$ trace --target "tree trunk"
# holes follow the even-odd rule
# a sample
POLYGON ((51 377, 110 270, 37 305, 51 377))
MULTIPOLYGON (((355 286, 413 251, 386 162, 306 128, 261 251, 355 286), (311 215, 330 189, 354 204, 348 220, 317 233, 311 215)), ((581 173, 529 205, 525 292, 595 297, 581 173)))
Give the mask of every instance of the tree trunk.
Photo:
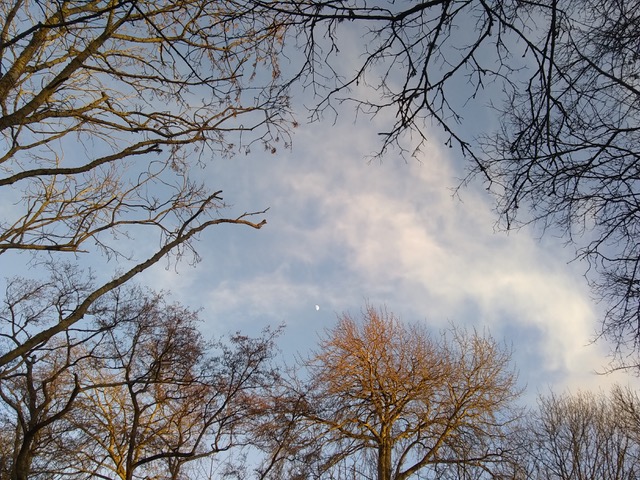
POLYGON ((378 473, 377 480, 391 480, 392 475, 391 474, 392 469, 391 460, 392 447, 391 443, 388 438, 383 438, 382 442, 378 445, 378 473))
POLYGON ((32 460, 33 456, 31 450, 31 445, 33 441, 33 435, 27 433, 23 439, 22 445, 14 460, 14 463, 12 467, 11 478, 13 480, 27 480, 30 473, 32 460))

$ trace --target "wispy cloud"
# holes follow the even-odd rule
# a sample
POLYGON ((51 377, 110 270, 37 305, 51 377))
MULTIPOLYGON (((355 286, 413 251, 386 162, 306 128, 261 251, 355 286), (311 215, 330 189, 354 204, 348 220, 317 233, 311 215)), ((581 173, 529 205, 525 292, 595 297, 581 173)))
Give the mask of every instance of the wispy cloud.
POLYGON ((548 384, 558 387, 595 386, 611 380, 592 374, 606 362, 604 346, 588 346, 597 325, 597 316, 578 264, 568 264, 573 254, 551 238, 541 242, 527 229, 509 234, 494 231, 495 217, 488 194, 478 185, 463 190, 459 198, 450 190, 457 182, 450 150, 431 143, 420 162, 387 157, 383 163, 367 163, 363 157, 376 147, 375 129, 342 122, 334 127, 323 125, 301 129, 292 152, 281 156, 242 158, 210 168, 207 174, 232 187, 228 189, 236 210, 270 207, 267 226, 258 233, 241 229, 212 230, 203 237, 200 248, 204 261, 196 270, 181 269, 179 282, 171 272, 154 277, 152 281, 176 291, 186 302, 202 306, 213 330, 257 327, 286 322, 292 333, 285 335, 283 350, 312 348, 316 332, 330 325, 336 314, 346 310, 357 312, 366 300, 376 304, 385 303, 389 309, 409 321, 426 321, 436 329, 451 323, 489 329, 497 337, 512 343, 522 376, 534 391, 542 389, 548 384))

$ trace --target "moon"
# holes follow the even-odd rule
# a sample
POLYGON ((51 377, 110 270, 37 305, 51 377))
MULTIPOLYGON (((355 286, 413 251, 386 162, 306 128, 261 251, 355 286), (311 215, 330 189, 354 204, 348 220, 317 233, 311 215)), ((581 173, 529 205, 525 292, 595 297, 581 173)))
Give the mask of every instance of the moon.
POLYGON ((316 311, 319 311, 320 310, 320 306, 316 304, 315 307, 316 311))

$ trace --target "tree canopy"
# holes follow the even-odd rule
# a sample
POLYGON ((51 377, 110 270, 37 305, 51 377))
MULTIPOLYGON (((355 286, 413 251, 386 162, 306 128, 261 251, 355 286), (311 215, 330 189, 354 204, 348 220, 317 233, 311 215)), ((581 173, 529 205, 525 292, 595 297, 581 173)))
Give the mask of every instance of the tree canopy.
POLYGON ((372 478, 380 480, 401 480, 427 475, 443 476, 454 471, 491 469, 491 464, 501 462, 508 425, 519 417, 515 403, 519 393, 509 351, 489 336, 454 328, 436 339, 421 325, 404 323, 384 309, 367 306, 359 319, 344 313, 320 341, 317 350, 305 358, 298 376, 286 386, 274 409, 284 412, 270 428, 283 431, 287 442, 282 448, 272 444, 271 449, 283 448, 289 463, 283 461, 275 478, 372 478), (282 418, 287 416, 297 424, 295 430, 282 418))
POLYGON ((512 455, 508 456, 501 466, 501 472, 496 478, 544 480, 573 480, 590 478, 636 478, 638 474, 638 463, 640 448, 637 423, 639 402, 637 393, 627 387, 615 386, 607 392, 550 393, 539 397, 538 406, 533 408, 522 423, 520 431, 510 437, 510 444, 515 447, 512 455))
POLYGON ((576 249, 577 257, 588 261, 588 278, 596 294, 607 306, 600 333, 615 342, 620 351, 636 350, 640 344, 640 324, 638 186, 640 67, 639 47, 640 3, 636 0, 565 0, 533 1, 433 0, 415 3, 388 1, 348 0, 293 0, 246 3, 282 18, 289 35, 303 48, 305 59, 300 75, 319 98, 310 118, 337 112, 338 104, 353 104, 359 115, 391 114, 389 126, 381 132, 381 155, 393 145, 410 154, 418 154, 427 141, 445 141, 453 153, 466 160, 467 174, 461 173, 464 184, 478 178, 495 196, 500 223, 506 230, 532 223, 560 234, 576 249), (478 113, 485 108, 493 108, 495 130, 483 120, 492 116, 478 113), (363 34, 353 39, 353 30, 363 34))
MULTIPOLYGON (((95 478, 129 480, 152 476, 176 480, 184 477, 197 465, 230 450, 240 449, 251 441, 253 418, 262 414, 259 406, 277 378, 277 370, 272 362, 276 331, 266 331, 254 338, 238 333, 213 341, 202 336, 198 314, 179 304, 169 302, 167 295, 129 286, 112 290, 101 299, 98 310, 92 312, 91 319, 23 355, 0 380, 0 478, 16 480, 31 478, 95 478)), ((27 284, 15 281, 13 301, 0 311, 2 321, 13 312, 38 311, 50 301, 54 286, 34 292, 26 289, 27 284)), ((62 307, 59 298, 47 311, 62 307)))
MULTIPOLYGON (((361 114, 395 113, 382 135, 381 154, 394 144, 415 154, 428 139, 439 138, 468 160, 466 182, 478 177, 497 197, 497 211, 505 229, 533 222, 562 233, 589 265, 588 279, 607 306, 601 332, 622 350, 638 348, 640 308, 638 289, 637 207, 638 57, 638 0, 532 1, 432 0, 416 4, 359 0, 292 0, 288 1, 230 0, 214 3, 203 0, 123 0, 40 2, 17 0, 1 4, 3 24, 0 34, 0 129, 2 136, 0 191, 4 200, 18 206, 0 219, 0 252, 28 251, 37 257, 101 252, 107 258, 129 258, 131 267, 96 286, 67 320, 73 324, 95 299, 170 254, 194 253, 192 240, 206 228, 223 222, 259 228, 263 220, 250 218, 255 209, 224 219, 222 189, 193 180, 192 169, 216 156, 249 151, 257 145, 271 152, 289 144, 289 131, 294 125, 287 88, 299 83, 318 97, 311 119, 335 111, 340 103, 353 102, 361 114), (496 133, 472 127, 479 110, 489 104, 496 109, 500 119, 496 133), (139 259, 123 246, 122 239, 157 238, 157 248, 139 259), (422 140, 404 142, 409 131, 422 140), (433 133, 432 125, 439 126, 445 137, 433 133), (286 72, 280 67, 284 58, 290 64, 286 72), (353 42, 353 31, 363 34, 353 42)), ((56 332, 42 332, 33 345, 56 332)), ((11 352, 0 363, 17 357, 11 352)))
POLYGON ((260 228, 265 220, 251 218, 260 212, 248 212, 226 219, 222 191, 194 179, 191 171, 215 157, 248 150, 256 142, 274 152, 278 142, 285 143, 291 126, 287 95, 278 85, 279 73, 277 53, 282 47, 282 34, 271 15, 243 15, 231 4, 198 0, 169 0, 165 1, 119 0, 42 2, 26 0, 2 2, 0 40, 0 196, 15 208, 3 209, 0 221, 0 255, 14 251, 31 252, 34 264, 59 264, 89 254, 94 268, 102 260, 98 281, 64 311, 56 324, 23 331, 27 336, 0 354, 1 367, 82 319, 96 300, 170 254, 178 256, 192 252, 192 240, 209 226, 227 223, 260 228), (125 263, 126 268, 108 263, 112 258, 125 263), (127 241, 138 241, 135 255, 127 241))

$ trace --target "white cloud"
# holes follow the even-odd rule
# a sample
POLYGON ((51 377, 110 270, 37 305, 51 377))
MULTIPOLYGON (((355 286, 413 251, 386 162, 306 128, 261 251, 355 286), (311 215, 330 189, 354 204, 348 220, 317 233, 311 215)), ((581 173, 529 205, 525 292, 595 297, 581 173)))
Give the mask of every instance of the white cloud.
POLYGON ((479 185, 461 190, 461 199, 451 195, 456 183, 450 150, 429 144, 421 163, 388 157, 381 163, 366 163, 363 157, 375 149, 375 127, 355 127, 342 121, 334 128, 322 124, 302 129, 290 154, 276 157, 239 159, 237 164, 218 165, 219 178, 236 186, 229 197, 239 210, 270 206, 267 226, 258 232, 235 228, 205 233, 200 248, 205 262, 195 270, 182 269, 179 286, 170 276, 156 278, 205 308, 204 317, 210 319, 212 329, 245 329, 286 322, 292 333, 286 335, 284 349, 311 349, 316 333, 332 323, 336 314, 347 310, 357 313, 364 302, 382 303, 406 320, 422 320, 439 329, 450 322, 489 329, 495 335, 512 343, 523 379, 534 392, 550 384, 560 389, 571 385, 594 386, 612 381, 592 374, 606 362, 604 345, 588 346, 597 326, 597 315, 578 264, 567 264, 573 254, 551 238, 539 242, 528 229, 508 234, 494 232, 495 219, 488 196, 479 185), (317 302, 323 306, 319 313, 312 308, 317 302))

